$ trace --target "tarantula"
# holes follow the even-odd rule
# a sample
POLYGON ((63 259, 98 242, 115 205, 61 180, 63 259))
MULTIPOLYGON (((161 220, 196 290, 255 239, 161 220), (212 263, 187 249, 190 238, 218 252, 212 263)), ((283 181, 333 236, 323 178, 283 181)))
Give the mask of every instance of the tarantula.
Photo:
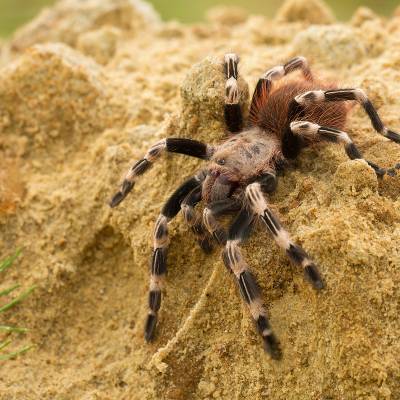
MULTIPOLYGON (((218 145, 211 145, 184 138, 169 138, 159 141, 149 149, 144 158, 130 168, 119 190, 112 198, 109 206, 116 207, 132 189, 138 176, 146 172, 163 151, 182 154, 209 161, 208 167, 183 183, 166 202, 156 222, 154 233, 154 249, 152 254, 149 299, 149 310, 145 327, 145 340, 150 341, 154 338, 157 316, 161 303, 161 292, 167 268, 168 224, 181 209, 186 222, 197 236, 201 248, 207 252, 211 250, 213 240, 224 247, 222 254, 224 264, 236 280, 241 294, 263 340, 265 350, 274 360, 281 357, 280 345, 270 326, 257 282, 241 253, 240 246, 248 235, 257 220, 261 220, 277 244, 284 250, 291 261, 303 269, 305 277, 317 291, 324 287, 324 282, 315 263, 302 247, 294 243, 270 207, 267 196, 276 189, 278 174, 290 160, 295 159, 303 149, 313 143, 324 142, 342 143, 349 159, 363 159, 362 155, 347 133, 343 131, 349 109, 344 101, 355 101, 361 104, 370 119, 374 129, 388 139, 400 143, 400 135, 386 128, 374 107, 362 89, 340 89, 314 78, 304 57, 296 57, 284 64, 268 70, 258 81, 252 98, 247 124, 243 119, 237 82, 239 57, 231 53, 224 56, 224 70, 226 81, 224 116, 229 135, 225 141, 218 145), (227 233, 216 218, 231 212, 238 212, 227 233), (279 85, 273 84, 295 70, 302 71, 302 78, 296 81, 284 81, 279 85), (205 206, 201 219, 194 207, 203 199, 205 206)), ((378 176, 395 173, 394 169, 384 169, 367 160, 378 176)), ((400 170, 400 163, 395 167, 400 170)))

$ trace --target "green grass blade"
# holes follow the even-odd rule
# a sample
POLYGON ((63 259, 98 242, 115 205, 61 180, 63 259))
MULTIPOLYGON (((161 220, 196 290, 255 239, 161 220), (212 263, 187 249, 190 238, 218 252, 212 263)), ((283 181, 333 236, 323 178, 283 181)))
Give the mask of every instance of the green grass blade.
POLYGON ((1 350, 8 346, 12 341, 9 339, 9 340, 2 342, 0 342, 0 350, 1 350))
POLYGON ((35 346, 33 345, 29 345, 27 346, 26 346, 17 351, 3 355, 0 355, 0 361, 9 360, 7 359, 13 358, 28 351, 29 350, 35 346))
POLYGON ((15 253, 7 258, 1 262, 0 263, 0 272, 2 272, 9 268, 20 254, 21 254, 22 249, 17 249, 15 253))
POLYGON ((15 327, 10 326, 0 325, 0 331, 12 332, 23 333, 27 332, 28 330, 27 328, 15 327))
POLYGON ((9 294, 13 291, 21 286, 20 284, 15 284, 15 285, 2 291, 0 291, 0 296, 4 296, 9 294))
POLYGON ((13 307, 24 299, 34 290, 36 286, 32 286, 20 295, 5 305, 1 307, 0 308, 0 313, 5 311, 13 307))

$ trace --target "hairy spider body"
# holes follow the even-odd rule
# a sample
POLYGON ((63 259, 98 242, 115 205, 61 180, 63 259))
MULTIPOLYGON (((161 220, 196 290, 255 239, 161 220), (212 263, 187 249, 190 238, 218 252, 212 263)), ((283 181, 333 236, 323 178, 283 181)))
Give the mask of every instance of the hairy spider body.
MULTIPOLYGON (((144 158, 130 168, 119 190, 111 199, 111 207, 117 206, 132 189, 137 178, 148 170, 163 151, 183 154, 209 161, 208 167, 186 181, 172 194, 163 207, 155 225, 149 296, 149 310, 145 327, 145 337, 148 341, 154 338, 158 312, 161 306, 162 291, 167 268, 168 224, 181 210, 185 221, 196 235, 200 247, 207 252, 212 250, 213 242, 223 246, 222 257, 225 265, 234 277, 242 297, 246 304, 263 340, 265 349, 272 358, 277 359, 281 357, 280 345, 269 324, 259 287, 244 258, 239 247, 249 235, 256 221, 260 220, 277 244, 294 264, 302 269, 305 277, 315 289, 320 290, 325 286, 316 265, 303 248, 293 242, 268 203, 267 196, 275 190, 277 182, 277 173, 289 160, 297 157, 303 148, 313 143, 328 142, 343 144, 349 159, 363 159, 362 155, 347 133, 343 131, 349 109, 345 101, 356 101, 362 105, 376 131, 392 141, 400 143, 400 135, 386 128, 366 94, 360 89, 337 89, 335 85, 314 80, 305 57, 295 57, 285 64, 268 70, 258 81, 251 102, 248 121, 245 125, 239 101, 240 94, 237 83, 239 58, 234 54, 225 54, 224 67, 226 82, 224 117, 230 136, 221 144, 216 146, 185 138, 169 138, 159 141, 149 149, 144 158), (219 216, 233 212, 238 212, 227 232, 218 221, 219 216), (279 85, 274 83, 295 70, 302 70, 303 78, 279 85), (202 200, 205 206, 201 216, 194 208, 202 200)), ((384 169, 369 161, 365 161, 374 169, 378 176, 395 173, 395 168, 384 169)), ((400 170, 400 163, 395 167, 400 170)))
POLYGON ((216 147, 212 157, 208 175, 205 180, 203 186, 203 198, 205 202, 211 202, 228 197, 233 193, 234 189, 266 171, 275 171, 275 164, 283 160, 280 142, 276 136, 270 135, 258 127, 253 127, 228 138, 222 145, 216 147))
MULTIPOLYGON (((250 123, 260 127, 266 132, 274 135, 282 139, 286 126, 288 118, 290 104, 295 97, 310 91, 317 90, 332 90, 337 88, 334 84, 326 84, 325 82, 311 81, 303 79, 298 81, 284 82, 272 90, 270 94, 265 91, 257 99, 250 115, 250 123)), ((345 126, 348 109, 347 104, 334 102, 325 104, 313 103, 294 113, 290 117, 292 121, 301 120, 312 122, 322 126, 327 126, 342 130, 345 126)))

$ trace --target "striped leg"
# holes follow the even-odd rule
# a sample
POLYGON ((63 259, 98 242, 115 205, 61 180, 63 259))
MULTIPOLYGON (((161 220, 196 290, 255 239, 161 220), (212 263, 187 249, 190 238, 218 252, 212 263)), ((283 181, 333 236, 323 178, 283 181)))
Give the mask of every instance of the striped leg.
POLYGON ((205 144, 195 140, 180 138, 168 138, 160 141, 155 144, 149 149, 144 158, 133 165, 129 170, 124 179, 119 191, 115 194, 110 202, 110 207, 114 208, 122 202, 122 201, 132 189, 136 181, 137 177, 143 174, 151 167, 154 162, 161 154, 164 151, 182 154, 206 160, 210 158, 213 152, 213 148, 205 144))
POLYGON ((237 82, 238 76, 238 69, 239 57, 233 53, 227 53, 224 58, 224 70, 226 78, 225 95, 224 117, 228 130, 233 133, 237 133, 242 129, 243 123, 242 111, 239 102, 239 91, 237 82))
POLYGON ((149 310, 145 327, 145 337, 146 341, 151 341, 154 337, 155 330, 157 319, 157 314, 160 308, 161 302, 161 292, 167 269, 167 250, 169 242, 168 237, 168 222, 175 217, 181 208, 181 203, 188 194, 201 185, 201 180, 204 178, 202 173, 183 183, 172 195, 165 204, 156 222, 154 232, 154 248, 151 263, 151 273, 149 299, 149 310))
MULTIPOLYGON (((353 142, 347 133, 336 129, 322 126, 306 121, 295 121, 290 124, 290 128, 293 133, 307 140, 322 140, 335 143, 343 143, 345 148, 346 153, 350 159, 364 159, 361 153, 357 147, 353 142)), ((366 161, 375 171, 377 175, 382 176, 385 174, 394 175, 395 173, 395 168, 385 169, 380 167, 374 163, 367 160, 366 161)), ((397 165, 400 169, 400 164, 397 165)))
POLYGON ((260 183, 256 182, 247 186, 246 191, 246 196, 250 206, 255 213, 259 215, 272 235, 275 241, 286 253, 292 262, 302 267, 304 271, 304 276, 312 285, 316 289, 321 289, 325 287, 317 267, 306 252, 298 245, 293 242, 290 237, 288 232, 283 228, 279 220, 273 213, 265 199, 260 183))
POLYGON ((229 229, 228 238, 223 254, 223 259, 226 266, 234 275, 237 281, 241 295, 248 306, 250 312, 263 339, 265 351, 274 359, 281 359, 281 352, 278 341, 271 328, 267 317, 267 313, 263 304, 259 287, 254 276, 249 269, 247 264, 242 255, 239 244, 243 241, 254 221, 254 214, 247 209, 243 209, 229 229))
POLYGON ((197 237, 197 240, 202 250, 207 253, 211 252, 213 248, 212 243, 212 239, 208 233, 201 219, 201 216, 196 212, 194 208, 197 203, 201 201, 202 197, 202 186, 198 186, 198 187, 191 191, 188 195, 183 201, 181 205, 183 216, 186 222, 191 228, 197 237))
POLYGON ((360 103, 369 117, 373 127, 376 131, 385 137, 397 143, 400 143, 400 134, 390 130, 384 126, 382 121, 372 103, 368 98, 366 94, 362 89, 357 88, 355 89, 343 89, 329 90, 325 91, 321 90, 310 91, 295 97, 295 100, 299 105, 304 106, 313 103, 318 103, 334 101, 347 101, 352 100, 360 103))
POLYGON ((240 202, 238 200, 231 198, 215 201, 209 204, 204 208, 203 213, 203 220, 204 224, 208 231, 220 245, 226 245, 227 236, 225 231, 219 223, 216 218, 226 213, 240 210, 241 206, 240 202))
POLYGON ((301 70, 304 76, 308 80, 312 80, 312 74, 308 65, 306 58, 299 56, 288 61, 286 64, 273 67, 264 73, 259 80, 254 91, 250 108, 250 118, 253 123, 257 120, 259 112, 268 96, 271 91, 273 81, 281 79, 290 73, 297 70, 301 70))

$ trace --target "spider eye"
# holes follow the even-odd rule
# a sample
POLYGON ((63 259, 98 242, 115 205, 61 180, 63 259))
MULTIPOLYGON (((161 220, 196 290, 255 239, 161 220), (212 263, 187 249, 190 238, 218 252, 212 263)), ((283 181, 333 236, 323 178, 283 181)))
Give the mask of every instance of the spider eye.
POLYGON ((217 158, 216 163, 220 165, 224 165, 225 163, 225 159, 221 158, 223 159, 218 159, 217 158))

